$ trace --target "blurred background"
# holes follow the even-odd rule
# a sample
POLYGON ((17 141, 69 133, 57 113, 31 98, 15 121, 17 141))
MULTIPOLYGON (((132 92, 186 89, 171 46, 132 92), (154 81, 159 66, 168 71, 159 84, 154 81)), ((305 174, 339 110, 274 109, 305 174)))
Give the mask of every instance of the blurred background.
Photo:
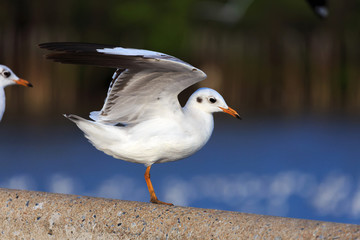
POLYGON ((101 109, 113 73, 113 69, 57 64, 44 59, 45 51, 37 47, 38 43, 58 41, 105 43, 126 47, 146 49, 163 52, 177 57, 205 71, 209 78, 180 94, 180 102, 185 103, 188 96, 197 88, 203 86, 214 88, 222 94, 230 106, 238 111, 244 120, 240 121, 221 114, 215 115, 215 130, 209 143, 198 153, 182 161, 157 165, 152 168, 152 181, 160 199, 179 205, 350 223, 359 223, 360 219, 360 67, 360 0, 329 1, 329 15, 325 20, 316 16, 305 0, 227 0, 188 0, 154 1, 138 0, 116 1, 71 0, 51 1, 1 0, 0 5, 0 63, 8 66, 20 77, 31 82, 35 88, 12 87, 6 88, 7 106, 0 128, 0 187, 68 193, 142 201, 148 201, 148 194, 143 175, 145 170, 143 166, 116 160, 93 148, 74 124, 62 117, 62 113, 71 113, 86 117, 90 111, 101 109))

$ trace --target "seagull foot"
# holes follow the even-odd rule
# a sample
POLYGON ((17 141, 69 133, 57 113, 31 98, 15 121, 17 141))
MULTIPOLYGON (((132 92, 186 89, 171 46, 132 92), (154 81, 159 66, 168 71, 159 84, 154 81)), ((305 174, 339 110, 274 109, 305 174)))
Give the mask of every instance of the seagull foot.
POLYGON ((156 198, 157 199, 150 199, 150 202, 156 204, 162 204, 172 206, 174 205, 172 203, 168 203, 164 202, 161 201, 156 198))

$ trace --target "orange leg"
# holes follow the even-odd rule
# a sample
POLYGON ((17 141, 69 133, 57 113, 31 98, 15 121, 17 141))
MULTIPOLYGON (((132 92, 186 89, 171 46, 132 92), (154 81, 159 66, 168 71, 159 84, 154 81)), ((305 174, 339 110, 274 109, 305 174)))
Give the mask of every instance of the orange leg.
POLYGON ((154 191, 150 178, 150 172, 151 166, 148 166, 144 175, 150 195, 150 202, 153 203, 159 204, 174 205, 171 203, 166 203, 159 200, 158 199, 154 191))

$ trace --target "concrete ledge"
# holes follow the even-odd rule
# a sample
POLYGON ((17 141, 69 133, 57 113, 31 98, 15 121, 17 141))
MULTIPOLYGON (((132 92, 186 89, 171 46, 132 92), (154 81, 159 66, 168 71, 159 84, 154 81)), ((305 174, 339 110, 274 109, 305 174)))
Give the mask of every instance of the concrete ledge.
POLYGON ((167 206, 145 203, 70 195, 18 190, 0 189, 0 239, 132 239, 360 239, 360 225, 344 224, 258 215, 198 208, 167 206))

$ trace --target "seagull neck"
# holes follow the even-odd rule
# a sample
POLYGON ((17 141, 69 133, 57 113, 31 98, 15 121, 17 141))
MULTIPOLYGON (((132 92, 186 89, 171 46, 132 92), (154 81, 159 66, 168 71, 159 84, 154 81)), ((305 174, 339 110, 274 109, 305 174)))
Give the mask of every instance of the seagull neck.
POLYGON ((5 110, 5 92, 3 87, 0 87, 0 122, 1 120, 5 110))
POLYGON ((199 127, 201 127, 209 130, 211 135, 211 133, 213 129, 214 122, 212 113, 209 113, 195 107, 191 104, 188 104, 188 103, 183 107, 184 115, 187 117, 188 121, 193 121, 199 127))

